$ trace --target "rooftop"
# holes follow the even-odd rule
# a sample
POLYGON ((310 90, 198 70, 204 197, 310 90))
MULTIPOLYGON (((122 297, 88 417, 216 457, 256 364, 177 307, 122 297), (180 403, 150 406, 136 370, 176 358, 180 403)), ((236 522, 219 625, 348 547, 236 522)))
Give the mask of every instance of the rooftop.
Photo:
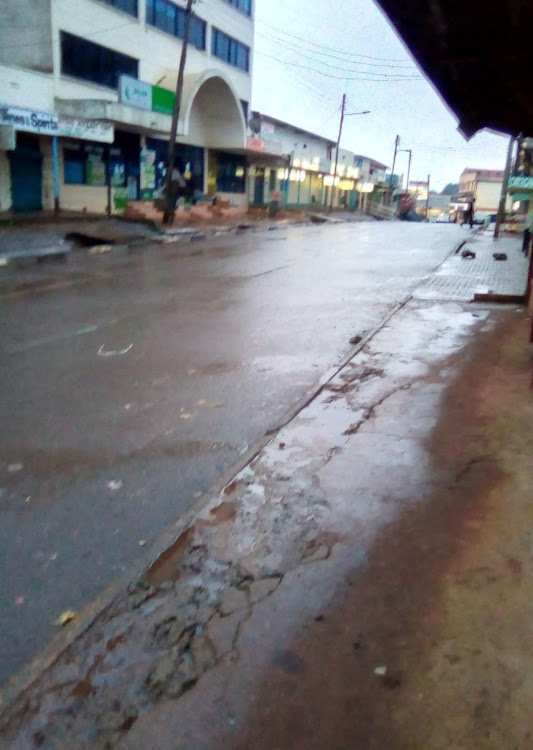
POLYGON ((296 133, 305 135, 326 142, 329 146, 334 146, 335 142, 323 136, 304 129, 290 123, 280 120, 269 115, 263 114, 257 111, 252 111, 252 117, 259 118, 264 121, 287 128, 291 129, 296 133))

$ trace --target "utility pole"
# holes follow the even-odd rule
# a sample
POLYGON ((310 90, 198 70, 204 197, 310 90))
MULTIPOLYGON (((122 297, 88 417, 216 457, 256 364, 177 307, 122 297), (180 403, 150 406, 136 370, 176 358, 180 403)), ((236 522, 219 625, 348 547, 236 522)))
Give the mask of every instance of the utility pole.
POLYGON ((412 150, 410 149, 406 149, 409 155, 408 165, 407 182, 407 192, 409 192, 410 173, 411 169, 412 154, 412 150))
POLYGON ((428 174, 427 185, 427 194, 426 205, 426 209, 425 213, 426 221, 428 220, 429 206, 429 202, 430 182, 430 174, 428 174))
POLYGON ((359 112, 346 113, 346 94, 343 94, 341 109, 341 113, 338 139, 336 145, 336 151, 335 164, 333 178, 333 183, 331 188, 330 203, 330 212, 333 208, 334 188, 338 166, 339 151, 343 128, 344 120, 345 117, 370 114, 371 110, 366 110, 359 112))
POLYGON ((506 162, 503 179, 497 218, 494 233, 494 238, 498 239, 500 234, 501 226, 505 218, 505 208, 507 196, 511 165, 513 147, 515 140, 514 136, 510 136, 507 152, 506 162))
POLYGON ((167 163, 165 181, 165 209, 163 219, 163 223, 167 225, 173 222, 175 209, 173 192, 171 188, 172 178, 175 162, 175 147, 182 96, 184 74, 187 55, 190 25, 192 14, 192 6, 196 0, 187 0, 181 55, 176 88, 175 100, 168 148, 167 163))
POLYGON ((394 190, 393 180, 397 154, 400 143, 400 136, 396 134, 394 152, 392 168, 391 175, 391 187, 389 195, 389 204, 390 204, 394 190))
POLYGON ((346 105, 346 94, 343 94, 342 100, 340 122, 338 139, 336 145, 336 149, 335 164, 333 176, 333 183, 331 187, 330 204, 330 213, 333 209, 334 193, 335 182, 338 166, 339 151, 345 115, 346 105))

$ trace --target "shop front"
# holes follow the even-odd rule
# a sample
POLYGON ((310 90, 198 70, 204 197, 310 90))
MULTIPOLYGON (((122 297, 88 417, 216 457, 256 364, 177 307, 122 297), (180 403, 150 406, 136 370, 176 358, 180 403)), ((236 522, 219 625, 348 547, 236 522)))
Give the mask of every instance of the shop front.
MULTIPOLYGON (((120 78, 118 102, 97 100, 64 100, 56 102, 62 114, 104 124, 116 129, 114 141, 106 146, 96 143, 74 145, 71 139, 63 144, 62 153, 64 181, 62 188, 62 206, 103 213, 110 202, 113 212, 123 211, 128 202, 151 201, 160 197, 166 173, 168 142, 175 96, 170 87, 175 86, 176 75, 170 74, 161 80, 161 86, 155 86, 124 75, 120 78)), ((186 181, 185 194, 189 197, 209 193, 239 203, 246 203, 246 165, 244 156, 245 126, 242 106, 230 83, 221 71, 207 71, 202 74, 185 76, 175 152, 175 165, 186 181)))

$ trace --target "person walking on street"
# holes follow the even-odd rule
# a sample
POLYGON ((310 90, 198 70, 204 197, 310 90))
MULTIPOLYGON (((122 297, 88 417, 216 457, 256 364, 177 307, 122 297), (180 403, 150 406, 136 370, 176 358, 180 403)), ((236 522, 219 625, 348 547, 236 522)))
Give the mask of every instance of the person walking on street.
POLYGON ((471 229, 473 228, 474 210, 474 201, 469 201, 468 206, 463 216, 463 223, 469 223, 471 229))

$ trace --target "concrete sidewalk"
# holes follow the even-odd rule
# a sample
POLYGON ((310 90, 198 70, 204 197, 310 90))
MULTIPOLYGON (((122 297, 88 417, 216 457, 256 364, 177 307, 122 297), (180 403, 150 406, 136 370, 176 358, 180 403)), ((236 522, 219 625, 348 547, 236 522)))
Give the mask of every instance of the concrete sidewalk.
POLYGON ((489 294, 502 297, 519 297, 524 294, 526 288, 529 260, 523 255, 521 238, 500 238, 496 240, 490 235, 481 232, 472 237, 468 235, 466 243, 457 254, 451 256, 431 278, 415 294, 417 299, 472 301, 476 295, 485 295, 489 294), (474 258, 462 258, 461 250, 469 250, 476 254, 474 258), (495 253, 505 253, 507 260, 496 261, 493 257, 495 253))

